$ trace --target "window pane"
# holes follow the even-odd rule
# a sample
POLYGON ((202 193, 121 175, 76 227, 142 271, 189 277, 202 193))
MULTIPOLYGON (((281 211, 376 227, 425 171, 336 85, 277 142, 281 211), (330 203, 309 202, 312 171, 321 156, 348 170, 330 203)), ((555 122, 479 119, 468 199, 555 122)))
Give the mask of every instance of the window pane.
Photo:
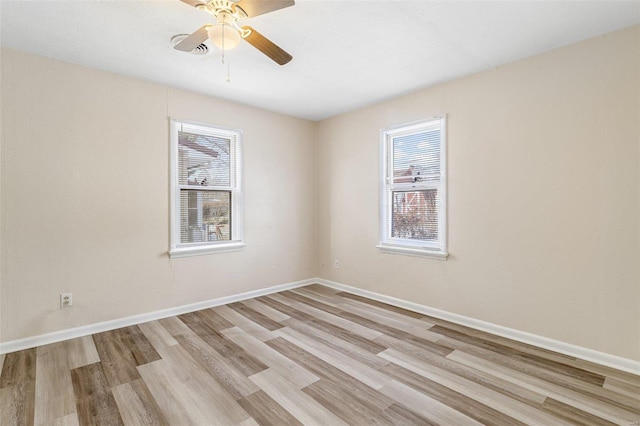
POLYGON ((231 191, 224 191, 180 190, 180 243, 195 243, 231 240, 231 191))
POLYGON ((202 135, 188 132, 178 131, 178 141, 179 185, 213 186, 231 186, 232 182, 231 163, 231 139, 209 135, 202 135))
POLYGON ((391 237, 409 239, 438 241, 438 189, 429 189, 428 190, 412 191, 392 191, 392 210, 391 237))
POLYGON ((407 183, 425 181, 439 181, 440 177, 440 129, 435 129, 402 136, 394 137, 392 141, 392 163, 394 183, 407 183))

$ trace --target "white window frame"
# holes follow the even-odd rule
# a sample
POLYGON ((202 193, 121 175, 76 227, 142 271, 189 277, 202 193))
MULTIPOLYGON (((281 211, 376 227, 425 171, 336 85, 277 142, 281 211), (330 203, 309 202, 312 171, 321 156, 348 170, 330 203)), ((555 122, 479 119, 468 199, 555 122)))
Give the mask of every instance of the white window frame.
POLYGON ((447 162, 446 149, 447 145, 446 126, 446 115, 442 114, 418 121, 387 128, 380 131, 380 242, 377 247, 385 253, 421 256, 444 260, 448 258, 447 245, 447 162), (423 131, 430 127, 439 120, 441 136, 440 141, 440 181, 435 183, 427 181, 403 183, 395 183, 389 180, 389 176, 393 176, 393 160, 391 156, 394 138, 423 131), (417 190, 438 188, 438 232, 439 240, 435 242, 424 240, 417 240, 391 237, 392 192, 399 190, 417 190))
POLYGON ((242 154, 241 149, 242 131, 203 123, 176 119, 170 119, 170 226, 170 245, 169 254, 170 258, 175 258, 224 252, 239 251, 245 247, 243 232, 243 203, 242 180, 242 154), (235 182, 223 187, 216 186, 198 187, 186 185, 180 185, 178 181, 178 144, 178 131, 184 127, 196 132, 200 131, 206 134, 214 134, 230 138, 232 142, 231 150, 235 150, 235 182), (180 189, 192 189, 218 191, 231 191, 231 235, 233 239, 231 241, 192 243, 180 243, 180 189))

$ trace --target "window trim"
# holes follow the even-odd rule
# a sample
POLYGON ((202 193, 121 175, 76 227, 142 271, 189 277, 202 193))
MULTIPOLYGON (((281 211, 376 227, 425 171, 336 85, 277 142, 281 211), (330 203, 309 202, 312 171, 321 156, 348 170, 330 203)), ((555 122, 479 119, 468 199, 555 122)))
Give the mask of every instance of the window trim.
POLYGON ((235 129, 199 122, 170 118, 170 220, 170 245, 168 253, 170 258, 177 258, 243 250, 246 245, 244 241, 243 224, 243 196, 242 185, 243 181, 242 164, 242 130, 235 129), (178 226, 180 214, 180 186, 177 180, 179 164, 178 147, 178 129, 181 124, 212 130, 216 133, 227 135, 235 139, 234 147, 236 159, 235 170, 235 187, 215 190, 231 190, 231 209, 232 213, 231 222, 231 235, 235 238, 229 241, 181 244, 178 226))
POLYGON ((447 247, 447 155, 446 114, 440 114, 421 120, 381 129, 380 133, 379 208, 380 242, 376 247, 384 253, 398 254, 427 257, 442 260, 446 260, 448 256, 447 247), (440 143, 440 180, 437 185, 426 181, 417 185, 413 183, 407 184, 387 184, 387 172, 391 166, 392 159, 388 156, 393 138, 404 135, 418 132, 422 129, 432 125, 434 121, 439 121, 441 134, 440 143), (440 199, 438 215, 439 219, 438 228, 439 242, 431 244, 424 240, 413 240, 391 237, 390 230, 391 222, 390 218, 392 205, 391 194, 392 190, 413 189, 427 189, 435 187, 439 188, 438 196, 440 199))

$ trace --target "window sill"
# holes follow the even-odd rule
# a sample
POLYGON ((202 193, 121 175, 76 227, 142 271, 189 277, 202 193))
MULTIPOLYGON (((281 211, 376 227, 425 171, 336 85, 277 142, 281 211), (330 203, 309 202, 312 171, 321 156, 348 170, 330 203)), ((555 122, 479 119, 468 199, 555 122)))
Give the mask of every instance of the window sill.
POLYGON ((423 257, 431 258, 446 261, 449 253, 439 251, 420 248, 394 246, 381 244, 376 246, 384 253, 405 255, 423 257))
POLYGON ((178 258, 202 255, 217 253, 240 251, 243 250, 246 244, 239 242, 231 242, 229 243, 212 245, 191 247, 172 248, 168 253, 170 258, 178 258))

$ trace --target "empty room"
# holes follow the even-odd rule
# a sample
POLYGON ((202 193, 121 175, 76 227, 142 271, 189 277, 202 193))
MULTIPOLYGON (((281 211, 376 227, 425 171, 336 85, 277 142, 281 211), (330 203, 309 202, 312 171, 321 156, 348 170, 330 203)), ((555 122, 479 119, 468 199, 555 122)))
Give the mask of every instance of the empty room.
POLYGON ((0 425, 640 425, 640 1, 162 0, 0 1, 0 425))

